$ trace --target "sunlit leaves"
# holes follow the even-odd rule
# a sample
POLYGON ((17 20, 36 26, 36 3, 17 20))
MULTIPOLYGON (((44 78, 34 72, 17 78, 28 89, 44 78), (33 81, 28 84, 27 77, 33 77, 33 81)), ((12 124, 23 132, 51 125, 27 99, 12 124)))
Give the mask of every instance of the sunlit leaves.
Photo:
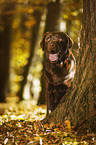
POLYGON ((63 15, 64 19, 68 19, 68 15, 65 14, 63 15))
POLYGON ((30 19, 24 22, 24 25, 28 28, 32 28, 32 25, 33 27, 36 23, 35 19, 33 18, 35 17, 31 17, 30 19))
POLYGON ((41 50, 43 49, 38 49, 36 53, 38 53, 36 54, 42 58, 43 57, 44 51, 41 50))
MULTIPOLYGON (((41 11, 44 9, 40 5, 44 6, 45 5, 49 2, 46 0, 43 1, 43 0, 36 1, 32 0, 27 1, 23 0, 19 0, 17 1, 16 10, 13 10, 17 13, 14 13, 14 17, 12 25, 12 32, 11 37, 12 35, 11 44, 11 61, 10 65, 11 67, 10 71, 11 91, 15 93, 18 92, 20 83, 21 83, 24 78, 22 76, 24 73, 24 68, 28 65, 31 49, 35 49, 30 45, 33 45, 32 38, 33 37, 32 30, 34 26, 37 22, 33 13, 36 11, 41 11), (30 6, 29 4, 30 2, 30 6)), ((40 61, 39 59, 36 64, 36 68, 35 65, 32 69, 33 74, 34 76, 32 77, 36 77, 37 74, 37 79, 40 79, 41 74, 40 73, 43 67, 41 63, 39 63, 40 61)), ((36 59, 38 59, 38 57, 42 58, 43 56, 43 55, 39 48, 39 52, 37 49, 37 55, 36 59)))
POLYGON ((48 0, 30 0, 30 2, 34 3, 36 5, 41 4, 46 5, 48 2, 48 0))
POLYGON ((68 129, 71 130, 71 122, 69 120, 65 120, 65 124, 66 124, 68 129))
POLYGON ((42 64, 38 62, 34 68, 33 73, 35 76, 40 75, 38 72, 41 72, 42 68, 43 70, 43 65, 42 64))
POLYGON ((45 117, 46 113, 45 106, 37 106, 35 101, 34 100, 30 101, 25 101, 18 103, 20 104, 10 103, 5 105, 1 104, 0 105, 3 109, 5 108, 3 115, 1 109, 0 111, 0 119, 0 144, 24 144, 33 144, 40 145, 51 144, 58 145, 56 144, 69 145, 82 145, 94 144, 96 143, 95 140, 95 135, 93 134, 78 136, 75 131, 71 130, 70 131, 71 126, 71 122, 69 120, 65 120, 64 124, 60 125, 59 123, 55 124, 53 122, 50 124, 43 124, 39 121, 41 120, 45 117))
POLYGON ((18 68, 19 67, 20 69, 20 66, 23 66, 27 64, 27 59, 29 55, 29 52, 27 50, 29 49, 30 51, 29 47, 29 43, 27 42, 26 41, 26 40, 21 38, 21 39, 18 40, 18 39, 19 35, 18 37, 19 33, 17 36, 17 41, 13 42, 12 45, 12 55, 14 55, 12 61, 11 59, 12 64, 11 65, 18 68), (17 42, 18 41, 18 44, 17 42))
POLYGON ((18 85, 20 81, 21 82, 23 80, 23 76, 22 75, 24 72, 23 68, 28 62, 28 58, 30 54, 30 36, 31 34, 29 30, 28 29, 24 35, 23 36, 22 29, 20 27, 21 23, 21 19, 20 17, 16 17, 18 18, 14 19, 12 26, 13 26, 12 36, 11 51, 11 67, 10 71, 11 71, 10 75, 11 85, 11 91, 15 93, 16 92, 19 90, 19 85, 18 85), (24 39, 26 38, 29 40, 24 39), (18 83, 16 83, 17 81, 18 83))
POLYGON ((12 27, 15 29, 19 27, 20 23, 20 19, 18 17, 16 18, 15 19, 12 24, 12 27))
POLYGON ((67 31, 73 40, 74 43, 73 48, 74 55, 77 56, 77 53, 76 53, 78 50, 77 51, 78 47, 78 39, 80 36, 81 25, 82 13, 82 1, 80 0, 79 1, 73 0, 65 0, 66 2, 64 3, 63 18, 65 20, 67 24, 67 31), (75 45, 75 50, 74 48, 75 45))

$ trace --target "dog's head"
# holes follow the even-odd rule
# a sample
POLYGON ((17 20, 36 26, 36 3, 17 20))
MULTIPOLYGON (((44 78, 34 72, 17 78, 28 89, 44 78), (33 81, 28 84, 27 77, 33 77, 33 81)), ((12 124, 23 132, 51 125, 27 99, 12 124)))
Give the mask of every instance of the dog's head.
POLYGON ((46 51, 46 52, 47 59, 48 57, 51 62, 56 62, 63 56, 67 54, 67 50, 72 47, 72 43, 73 43, 72 39, 65 33, 61 32, 47 32, 44 36, 44 37, 40 44, 41 48, 46 51))

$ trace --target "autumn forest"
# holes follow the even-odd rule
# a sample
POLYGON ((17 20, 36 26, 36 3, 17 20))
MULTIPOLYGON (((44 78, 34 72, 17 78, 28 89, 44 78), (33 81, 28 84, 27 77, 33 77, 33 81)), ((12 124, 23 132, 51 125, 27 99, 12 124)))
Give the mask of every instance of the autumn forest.
POLYGON ((18 144, 22 145, 33 144, 40 145, 47 144, 70 145, 68 144, 77 145, 86 145, 96 145, 96 105, 95 76, 96 32, 96 4, 95 0, 50 0, 1 0, 0 3, 0 139, 0 145, 3 144, 18 144), (53 112, 46 116, 46 96, 44 80, 45 53, 40 47, 40 43, 43 37, 46 32, 62 32, 66 33, 70 36, 73 41, 73 45, 71 49, 73 53, 76 60, 76 72, 74 80, 70 89, 67 93, 60 101, 60 103, 53 112))

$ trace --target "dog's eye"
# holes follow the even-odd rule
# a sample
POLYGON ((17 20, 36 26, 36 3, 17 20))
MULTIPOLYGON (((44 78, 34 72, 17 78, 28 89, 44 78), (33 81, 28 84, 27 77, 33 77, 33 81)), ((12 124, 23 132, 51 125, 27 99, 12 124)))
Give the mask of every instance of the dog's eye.
POLYGON ((60 42, 63 41, 61 38, 59 40, 60 42))
POLYGON ((48 37, 47 36, 46 41, 50 41, 50 37, 48 37))

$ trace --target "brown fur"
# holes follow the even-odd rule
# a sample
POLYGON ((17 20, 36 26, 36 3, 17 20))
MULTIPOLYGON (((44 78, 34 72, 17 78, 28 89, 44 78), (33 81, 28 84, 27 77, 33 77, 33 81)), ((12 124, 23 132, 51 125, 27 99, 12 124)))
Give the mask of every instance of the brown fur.
POLYGON ((40 44, 43 50, 45 50, 46 56, 46 61, 45 65, 44 74, 46 90, 46 94, 47 110, 47 114, 51 112, 51 111, 55 109, 60 102, 60 100, 68 90, 69 87, 71 87, 71 83, 73 80, 75 72, 76 67, 76 63, 75 58, 71 51, 69 50, 72 46, 72 39, 66 34, 62 32, 47 32, 44 36, 44 37, 40 44))

